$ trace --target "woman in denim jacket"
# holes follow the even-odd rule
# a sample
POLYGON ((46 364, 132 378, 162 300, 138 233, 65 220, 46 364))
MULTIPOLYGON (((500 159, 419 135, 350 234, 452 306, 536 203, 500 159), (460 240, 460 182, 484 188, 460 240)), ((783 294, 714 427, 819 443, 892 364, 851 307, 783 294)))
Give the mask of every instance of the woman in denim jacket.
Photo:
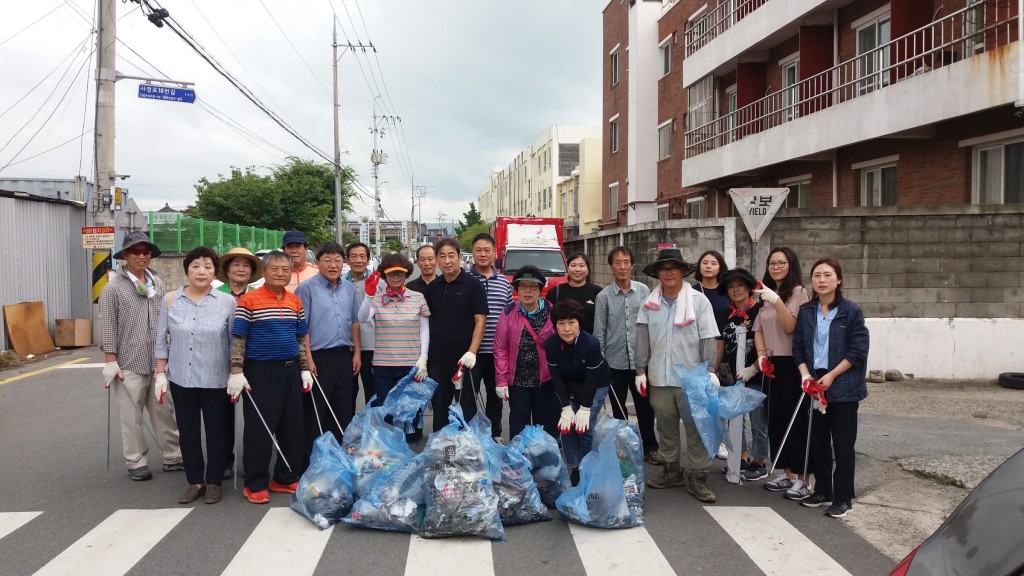
POLYGON ((845 516, 851 508, 854 495, 855 449, 859 401, 867 396, 865 376, 869 345, 869 334, 862 311, 858 305, 844 298, 842 294, 842 268, 834 258, 822 258, 811 267, 811 280, 815 297, 799 310, 793 345, 793 357, 801 374, 803 389, 814 398, 824 398, 812 417, 812 447, 811 470, 816 477, 815 493, 801 502, 809 507, 829 506, 826 515, 837 518, 845 516), (835 456, 835 465, 833 473, 833 448, 835 456))

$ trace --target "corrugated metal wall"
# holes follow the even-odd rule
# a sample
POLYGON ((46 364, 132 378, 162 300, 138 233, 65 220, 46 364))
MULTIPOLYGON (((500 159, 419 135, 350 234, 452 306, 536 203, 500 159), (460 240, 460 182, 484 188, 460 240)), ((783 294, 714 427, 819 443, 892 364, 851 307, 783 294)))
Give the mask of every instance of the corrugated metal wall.
MULTIPOLYGON (((55 318, 91 318, 91 274, 87 252, 81 246, 81 227, 87 224, 85 207, 26 199, 0 197, 0 304, 6 305, 20 302, 42 300, 45 305, 48 326, 52 334, 55 318)), ((6 331, 1 329, 0 350, 9 347, 6 331)))

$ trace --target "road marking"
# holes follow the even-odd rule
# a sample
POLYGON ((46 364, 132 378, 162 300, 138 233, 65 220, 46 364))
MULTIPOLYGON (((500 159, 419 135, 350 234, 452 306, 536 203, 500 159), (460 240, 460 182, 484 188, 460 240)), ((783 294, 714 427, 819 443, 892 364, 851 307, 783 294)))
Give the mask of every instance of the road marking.
POLYGON ((190 512, 191 508, 178 509, 132 510, 123 509, 115 512, 38 571, 35 576, 62 576, 68 574, 106 576, 124 575, 155 546, 190 512))
POLYGON ((41 514, 43 512, 0 512, 0 539, 11 533, 41 514))
POLYGON ((102 368, 106 365, 102 363, 88 363, 69 365, 62 365, 57 368, 61 369, 67 369, 90 368, 102 368))
POLYGON ((78 363, 87 359, 83 357, 52 366, 21 374, 0 381, 0 385, 6 384, 12 382, 25 378, 39 374, 65 366, 78 363))
POLYGON ((492 554, 491 541, 477 538, 426 539, 413 535, 410 540, 405 575, 430 576, 450 576, 454 574, 471 574, 475 576, 491 576, 495 574, 492 554))
POLYGON ((812 542, 808 538, 772 509, 767 507, 706 507, 705 509, 767 576, 786 575, 802 573, 812 573, 818 575, 849 576, 849 572, 812 542))
POLYGON ((284 573, 293 576, 313 574, 333 530, 320 530, 307 519, 286 507, 270 508, 259 524, 236 554, 222 575, 265 575, 279 576, 284 573))
POLYGON ((630 574, 642 574, 646 576, 675 576, 676 574, 649 533, 642 527, 619 530, 604 530, 569 524, 570 530, 583 565, 588 576, 600 576, 630 574))

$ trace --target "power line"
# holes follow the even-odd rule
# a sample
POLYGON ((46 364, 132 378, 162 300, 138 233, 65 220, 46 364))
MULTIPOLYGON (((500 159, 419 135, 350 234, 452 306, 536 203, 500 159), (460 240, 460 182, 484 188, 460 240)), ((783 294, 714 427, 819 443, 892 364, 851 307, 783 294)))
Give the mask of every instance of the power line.
POLYGON ((300 60, 328 96, 331 96, 330 92, 326 86, 314 72, 300 52, 298 50, 288 35, 283 29, 264 2, 263 0, 258 0, 279 31, 286 40, 300 60))
POLYGON ((9 37, 0 42, 0 46, 4 45, 9 41, 18 36, 27 30, 31 28, 36 24, 43 20, 51 14, 55 12, 62 7, 64 2, 61 2, 45 14, 23 28, 9 37))
POLYGON ((23 159, 10 162, 5 168, 9 166, 14 166, 33 159, 48 153, 76 140, 83 139, 83 137, 94 131, 91 127, 79 135, 73 137, 53 147, 23 159))
POLYGON ((91 31, 87 36, 74 47, 70 53, 66 56, 41 80, 34 86, 23 96, 2 113, 0 113, 0 119, 8 113, 36 90, 41 85, 66 61, 74 56, 76 52, 80 51, 84 43, 88 41, 92 34, 91 31))

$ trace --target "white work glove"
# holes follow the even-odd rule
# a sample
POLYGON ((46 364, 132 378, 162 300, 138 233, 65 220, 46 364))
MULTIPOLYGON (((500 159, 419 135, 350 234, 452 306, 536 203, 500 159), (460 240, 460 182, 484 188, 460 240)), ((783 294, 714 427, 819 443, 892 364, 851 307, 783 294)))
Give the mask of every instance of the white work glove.
POLYGON ((498 386, 495 390, 498 397, 504 401, 509 401, 509 390, 507 386, 498 386))
POLYGON ((758 371, 755 363, 738 371, 736 375, 737 380, 741 380, 744 382, 748 382, 752 378, 757 375, 758 371))
POLYGON ((761 299, 770 305, 774 305, 779 298, 778 294, 771 289, 765 286, 762 282, 758 281, 757 287, 752 291, 756 294, 759 295, 761 299))
POLYGON ((154 392, 157 398, 157 402, 162 405, 164 397, 168 392, 169 383, 165 373, 156 373, 154 379, 154 392))
POLYGON ((643 397, 647 397, 648 393, 648 387, 647 378, 646 374, 640 374, 635 376, 635 385, 639 393, 643 397))
POLYGON ((251 389, 244 374, 239 373, 237 374, 231 374, 228 379, 227 386, 227 392, 231 398, 231 402, 235 404, 243 390, 247 390, 251 391, 251 389))
POLYGON ((562 434, 568 434, 572 429, 573 423, 575 418, 575 414, 570 406, 566 406, 562 408, 560 417, 557 426, 559 430, 562 434))
POLYGON ((709 372, 709 377, 710 381, 714 384, 715 387, 720 387, 721 385, 718 377, 715 373, 711 372, 709 372))
POLYGON ((104 382, 104 388, 109 388, 114 382, 115 378, 123 382, 124 378, 122 372, 117 362, 113 361, 114 362, 106 362, 102 371, 104 382))
POLYGON ((475 366, 476 358, 476 354, 468 351, 460 359, 459 363, 462 367, 472 370, 475 366))
POLYGON ((303 392, 307 393, 311 391, 313 384, 313 378, 311 372, 308 370, 302 370, 300 373, 300 378, 303 392))
POLYGON ((589 431, 591 409, 587 407, 581 406, 576 413, 574 423, 575 429, 578 434, 585 434, 589 431))
POLYGON ((424 381, 428 377, 427 360, 426 356, 420 356, 416 362, 414 366, 416 370, 414 377, 414 381, 420 382, 424 381))

